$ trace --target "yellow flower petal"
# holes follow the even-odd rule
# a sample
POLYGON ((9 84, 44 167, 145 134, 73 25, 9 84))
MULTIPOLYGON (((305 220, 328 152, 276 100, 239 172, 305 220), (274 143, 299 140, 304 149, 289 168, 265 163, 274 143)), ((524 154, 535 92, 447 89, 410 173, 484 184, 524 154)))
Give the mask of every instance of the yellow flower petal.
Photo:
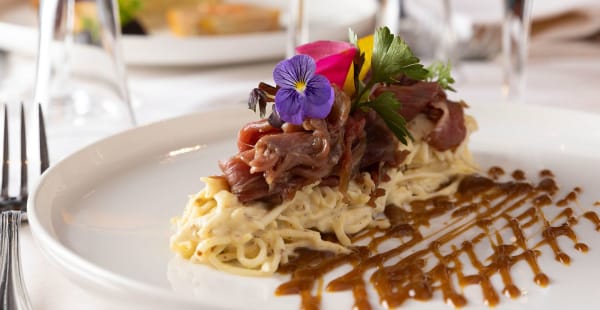
MULTIPOLYGON (((365 54, 365 62, 363 66, 359 75, 359 79, 362 80, 364 79, 371 66, 371 62, 374 40, 373 35, 369 35, 361 38, 358 41, 358 45, 360 52, 365 54)), ((350 95, 354 93, 354 83, 353 79, 354 73, 354 66, 351 66, 346 77, 344 85, 344 91, 350 95)))
POLYGON ((371 66, 371 61, 373 49, 374 41, 374 35, 370 35, 359 39, 358 43, 359 49, 365 53, 365 63, 362 68, 359 77, 361 80, 364 79, 367 73, 371 66))

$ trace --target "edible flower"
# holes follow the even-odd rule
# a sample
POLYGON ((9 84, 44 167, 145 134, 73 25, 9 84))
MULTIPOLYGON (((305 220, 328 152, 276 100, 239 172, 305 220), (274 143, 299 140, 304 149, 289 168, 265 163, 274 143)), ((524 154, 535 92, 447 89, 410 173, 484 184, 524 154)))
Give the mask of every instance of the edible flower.
MULTIPOLYGON (((353 63, 354 77, 354 96, 352 108, 372 109, 381 117, 388 127, 403 144, 407 145, 407 139, 412 137, 406 126, 406 121, 399 112, 401 108, 401 104, 391 92, 385 92, 376 98, 370 98, 369 95, 373 87, 379 83, 388 84, 395 82, 398 76, 405 76, 411 79, 419 81, 424 80, 428 77, 429 73, 423 66, 420 61, 412 52, 404 40, 398 36, 392 35, 388 27, 378 28, 374 35, 372 52, 370 62, 370 78, 364 82, 360 77, 366 58, 365 52, 361 50, 359 55, 353 63)), ((350 41, 360 48, 356 34, 350 31, 350 41)))
POLYGON ((334 99, 334 91, 328 79, 322 75, 316 73, 316 64, 313 58, 307 55, 296 55, 277 64, 273 72, 273 77, 276 85, 280 87, 275 96, 275 109, 281 119, 291 124, 300 125, 306 117, 323 119, 330 113, 334 99))
POLYGON ((357 51, 356 47, 352 44, 346 42, 336 41, 328 41, 322 40, 298 46, 296 49, 296 53, 310 56, 316 61, 316 73, 325 76, 331 83, 336 85, 341 88, 344 88, 344 83, 353 61, 353 59, 357 51))
MULTIPOLYGON (((356 45, 358 49, 358 53, 364 54, 364 62, 360 71, 358 78, 360 81, 364 81, 370 68, 371 63, 372 53, 374 42, 374 37, 372 34, 361 38, 357 40, 356 45)), ((355 93, 354 76, 354 64, 353 64, 347 74, 344 85, 343 90, 347 93, 351 95, 355 93)))
POLYGON ((404 79, 411 81, 424 81, 437 83, 446 90, 453 90, 451 85, 454 81, 450 73, 451 67, 449 63, 434 63, 427 69, 412 52, 406 42, 396 35, 392 34, 389 28, 381 27, 372 35, 359 39, 356 33, 349 31, 349 43, 334 41, 319 41, 299 46, 296 51, 300 54, 278 64, 273 73, 277 88, 262 82, 251 93, 248 100, 248 107, 254 111, 259 107, 261 117, 265 116, 267 103, 275 102, 274 112, 268 118, 269 124, 277 128, 281 127, 283 121, 293 124, 300 125, 307 117, 323 119, 330 113, 335 97, 332 85, 338 85, 351 99, 351 113, 359 109, 365 112, 371 110, 378 114, 401 143, 406 144, 412 137, 407 128, 406 120, 400 113, 402 104, 394 93, 387 91, 373 97, 373 90, 380 85, 393 85, 399 83, 404 79))

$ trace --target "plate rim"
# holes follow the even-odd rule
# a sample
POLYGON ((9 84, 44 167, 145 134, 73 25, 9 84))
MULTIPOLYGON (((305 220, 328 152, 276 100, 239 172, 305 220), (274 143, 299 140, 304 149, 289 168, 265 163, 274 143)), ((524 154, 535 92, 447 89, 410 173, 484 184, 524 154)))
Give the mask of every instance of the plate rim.
MULTIPOLYGON (((210 306, 217 310, 221 309, 220 306, 206 303, 187 295, 178 294, 160 287, 127 277, 101 267, 89 261, 69 248, 59 240, 57 235, 51 227, 45 227, 39 217, 37 212, 36 201, 40 191, 45 185, 50 177, 66 163, 116 139, 132 139, 135 135, 155 128, 168 127, 180 122, 188 123, 197 119, 208 118, 214 114, 226 113, 243 110, 246 106, 231 104, 207 106, 198 112, 178 116, 150 123, 126 130, 108 137, 99 140, 69 155, 55 164, 50 166, 41 176, 35 186, 34 190, 29 196, 27 204, 27 219, 34 240, 45 257, 60 270, 62 274, 74 282, 76 276, 85 283, 84 287, 91 285, 101 289, 103 293, 116 289, 125 290, 131 295, 128 299, 135 299, 135 296, 142 296, 146 299, 150 298, 156 302, 167 305, 177 304, 182 307, 210 306)), ((146 144, 160 144, 160 140, 146 140, 146 144)))

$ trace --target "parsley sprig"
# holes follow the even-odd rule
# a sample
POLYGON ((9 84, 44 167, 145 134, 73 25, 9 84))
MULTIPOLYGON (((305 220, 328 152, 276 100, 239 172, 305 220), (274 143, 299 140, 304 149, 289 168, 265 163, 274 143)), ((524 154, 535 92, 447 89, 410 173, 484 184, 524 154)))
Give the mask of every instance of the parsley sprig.
POLYGON ((414 55, 405 41, 398 36, 393 35, 387 27, 379 29, 375 34, 372 61, 371 65, 372 69, 373 80, 377 82, 392 82, 398 75, 403 74, 412 79, 419 80, 425 79, 429 72, 424 68, 419 59, 414 55))
POLYGON ((406 121, 398 112, 400 109, 401 105, 391 92, 384 92, 373 100, 371 101, 365 102, 360 106, 370 108, 380 115, 388 127, 395 135, 399 141, 406 145, 408 136, 412 140, 412 136, 406 127, 406 121))
POLYGON ((456 90, 451 86, 455 81, 451 74, 451 70, 452 68, 450 62, 445 63, 438 61, 433 63, 427 68, 429 72, 427 76, 428 81, 436 82, 444 89, 452 91, 456 90))
MULTIPOLYGON (((419 58, 414 55, 405 41, 398 36, 393 35, 387 27, 378 28, 374 36, 374 42, 371 60, 371 75, 367 81, 360 81, 359 74, 365 61, 364 52, 359 50, 354 60, 354 85, 356 91, 352 108, 372 109, 380 116, 395 135, 402 143, 407 144, 407 137, 413 139, 406 127, 406 122, 399 112, 401 104, 392 93, 388 92, 383 93, 373 100, 369 100, 369 93, 374 86, 381 83, 391 83, 397 80, 402 75, 415 80, 424 80, 428 78, 430 73, 420 62, 419 58)), ((358 47, 356 34, 350 31, 350 42, 358 47)))
MULTIPOLYGON (((366 78, 361 79, 361 72, 367 59, 365 51, 360 49, 358 42, 358 36, 350 29, 349 34, 349 42, 356 46, 358 51, 355 55, 353 61, 353 77, 354 94, 352 100, 352 110, 360 109, 364 111, 373 110, 378 114, 401 143, 407 144, 409 139, 414 139, 406 127, 407 123, 400 113, 402 104, 392 92, 386 91, 381 93, 376 97, 371 97, 374 86, 397 83, 406 78, 418 81, 429 81, 438 83, 442 88, 454 91, 451 85, 455 81, 450 74, 451 68, 450 63, 435 63, 426 69, 420 62, 419 58, 414 55, 405 41, 398 36, 393 35, 386 26, 377 30, 373 38, 373 47, 370 62, 370 71, 366 78)), ((248 101, 249 108, 255 111, 259 107, 261 118, 265 115, 267 102, 273 102, 279 86, 274 87, 264 83, 260 83, 258 88, 253 89, 248 101)), ((282 121, 274 111, 269 118, 270 125, 280 128, 282 121)), ((135 2, 140 0, 127 0, 135 2)))

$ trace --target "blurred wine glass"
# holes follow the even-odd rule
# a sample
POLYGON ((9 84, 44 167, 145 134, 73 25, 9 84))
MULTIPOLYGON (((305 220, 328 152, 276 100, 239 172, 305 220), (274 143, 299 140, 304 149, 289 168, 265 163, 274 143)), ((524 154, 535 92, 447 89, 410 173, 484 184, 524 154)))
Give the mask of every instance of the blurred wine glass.
POLYGON ((403 12, 402 6, 403 2, 402 0, 378 0, 376 13, 375 20, 375 29, 382 27, 387 26, 392 33, 398 33, 400 30, 400 22, 403 12))
POLYGON ((458 67, 460 61, 457 46, 458 42, 453 8, 451 0, 378 0, 378 7, 375 22, 376 28, 387 26, 392 32, 400 35, 409 45, 415 54, 429 61, 435 60, 452 63, 454 68, 458 67))
POLYGON ((453 8, 450 0, 442 0, 441 3, 442 26, 436 47, 434 58, 443 62, 450 62, 454 67, 458 67, 459 59, 457 53, 457 41, 456 34, 453 22, 453 8))
POLYGON ((525 88, 525 72, 528 50, 529 33, 531 18, 532 0, 503 0, 504 4, 504 13, 502 29, 503 80, 503 85, 502 89, 505 97, 509 102, 521 102, 525 88))
POLYGON ((122 53, 120 27, 116 0, 77 1, 73 0, 45 0, 40 3, 38 50, 36 77, 34 91, 34 102, 42 103, 46 117, 47 133, 51 150, 63 150, 65 154, 51 154, 55 160, 98 139, 134 126, 136 122, 127 85, 126 73, 122 53))
POLYGON ((297 46, 308 43, 309 39, 308 19, 307 10, 307 4, 308 0, 289 0, 289 14, 287 30, 286 58, 289 58, 296 54, 295 50, 297 46))

